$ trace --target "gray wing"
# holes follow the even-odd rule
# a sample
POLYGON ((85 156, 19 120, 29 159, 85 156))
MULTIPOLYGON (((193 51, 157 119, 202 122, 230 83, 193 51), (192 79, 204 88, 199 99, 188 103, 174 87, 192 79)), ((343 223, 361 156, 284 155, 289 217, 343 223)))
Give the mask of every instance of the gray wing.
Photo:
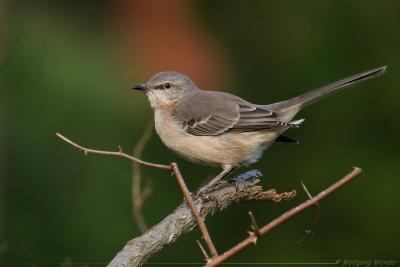
POLYGON ((273 111, 264 107, 252 104, 240 98, 230 94, 219 92, 208 92, 202 91, 184 98, 175 106, 172 114, 175 120, 182 125, 186 132, 193 135, 204 136, 211 135, 215 136, 230 132, 246 132, 267 129, 278 128, 287 125, 286 123, 279 121, 277 114, 273 111))

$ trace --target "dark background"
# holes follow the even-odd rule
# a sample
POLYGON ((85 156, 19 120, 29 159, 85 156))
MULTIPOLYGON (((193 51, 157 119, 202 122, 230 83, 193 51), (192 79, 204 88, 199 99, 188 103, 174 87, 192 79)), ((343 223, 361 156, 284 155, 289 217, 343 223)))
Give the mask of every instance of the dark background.
MULTIPOLYGON (((289 135, 302 141, 300 145, 276 144, 269 149, 258 163, 251 166, 263 172, 262 186, 280 191, 299 190, 297 198, 285 204, 255 203, 235 206, 207 220, 207 225, 219 251, 225 250, 244 238, 250 228, 247 211, 252 210, 262 225, 307 198, 298 181, 303 180, 314 194, 337 180, 356 166, 363 168, 364 174, 324 201, 321 206, 321 216, 313 236, 298 244, 313 219, 315 210, 311 209, 280 226, 259 242, 232 258, 230 262, 264 263, 283 262, 333 262, 337 259, 356 259, 363 260, 386 259, 399 260, 399 175, 400 21, 400 2, 395 0, 371 1, 186 1, 182 0, 164 1, 22 1, 0 1, 0 223, 0 266, 70 266, 104 265, 122 248, 126 241, 140 234, 131 213, 131 163, 124 159, 91 155, 85 156, 55 137, 55 132, 59 131, 82 144, 95 148, 113 150, 119 145, 130 152, 153 115, 145 96, 129 89, 133 83, 142 82, 158 71, 172 69, 188 74, 202 88, 232 92, 252 102, 265 104, 295 96, 308 90, 371 68, 388 64, 388 72, 383 76, 367 81, 309 107, 297 117, 307 119, 301 128, 288 131, 289 135)), ((144 217, 149 225, 154 225, 172 211, 183 199, 174 177, 162 170, 142 168, 144 179, 151 179, 153 193, 144 206, 144 217)), ((219 169, 200 166, 184 161, 167 150, 155 133, 143 152, 142 159, 162 163, 178 161, 189 186, 193 190, 206 178, 216 174, 219 169)), ((202 256, 195 242, 201 236, 197 229, 181 238, 172 246, 161 251, 149 262, 203 262, 202 256)))

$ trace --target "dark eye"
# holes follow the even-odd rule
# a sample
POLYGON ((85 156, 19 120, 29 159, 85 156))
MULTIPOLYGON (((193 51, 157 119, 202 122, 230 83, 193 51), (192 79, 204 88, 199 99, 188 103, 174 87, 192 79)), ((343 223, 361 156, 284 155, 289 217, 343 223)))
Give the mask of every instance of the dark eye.
POLYGON ((171 89, 173 86, 174 85, 170 82, 165 82, 163 85, 163 89, 171 89))

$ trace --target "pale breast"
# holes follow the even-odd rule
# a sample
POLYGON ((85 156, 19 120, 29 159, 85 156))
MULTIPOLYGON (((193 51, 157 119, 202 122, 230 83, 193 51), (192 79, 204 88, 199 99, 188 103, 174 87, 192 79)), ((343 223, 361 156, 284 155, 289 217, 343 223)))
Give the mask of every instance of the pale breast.
POLYGON ((158 134, 164 144, 170 149, 174 151, 186 159, 208 165, 220 165, 220 160, 210 157, 215 146, 213 139, 194 136, 189 134, 177 123, 173 120, 171 114, 167 111, 155 110, 155 127, 158 134))
POLYGON ((217 136, 195 136, 187 133, 182 126, 175 122, 172 118, 171 114, 167 111, 155 110, 155 127, 158 134, 165 145, 170 149, 189 160, 207 165, 234 165, 236 166, 256 162, 261 155, 264 149, 275 140, 279 133, 267 131, 240 133, 230 133, 217 136))

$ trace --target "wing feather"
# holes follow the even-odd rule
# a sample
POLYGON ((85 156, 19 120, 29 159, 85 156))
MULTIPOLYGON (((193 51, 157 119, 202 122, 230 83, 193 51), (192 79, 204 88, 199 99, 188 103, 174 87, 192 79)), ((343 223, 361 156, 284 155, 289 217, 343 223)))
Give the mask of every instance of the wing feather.
POLYGON ((172 114, 176 121, 183 126, 187 133, 194 135, 213 136, 231 132, 242 132, 257 131, 267 129, 271 129, 289 125, 279 120, 278 116, 274 111, 263 106, 252 104, 240 98, 227 93, 215 92, 210 92, 200 91, 181 100, 175 107, 172 114))

